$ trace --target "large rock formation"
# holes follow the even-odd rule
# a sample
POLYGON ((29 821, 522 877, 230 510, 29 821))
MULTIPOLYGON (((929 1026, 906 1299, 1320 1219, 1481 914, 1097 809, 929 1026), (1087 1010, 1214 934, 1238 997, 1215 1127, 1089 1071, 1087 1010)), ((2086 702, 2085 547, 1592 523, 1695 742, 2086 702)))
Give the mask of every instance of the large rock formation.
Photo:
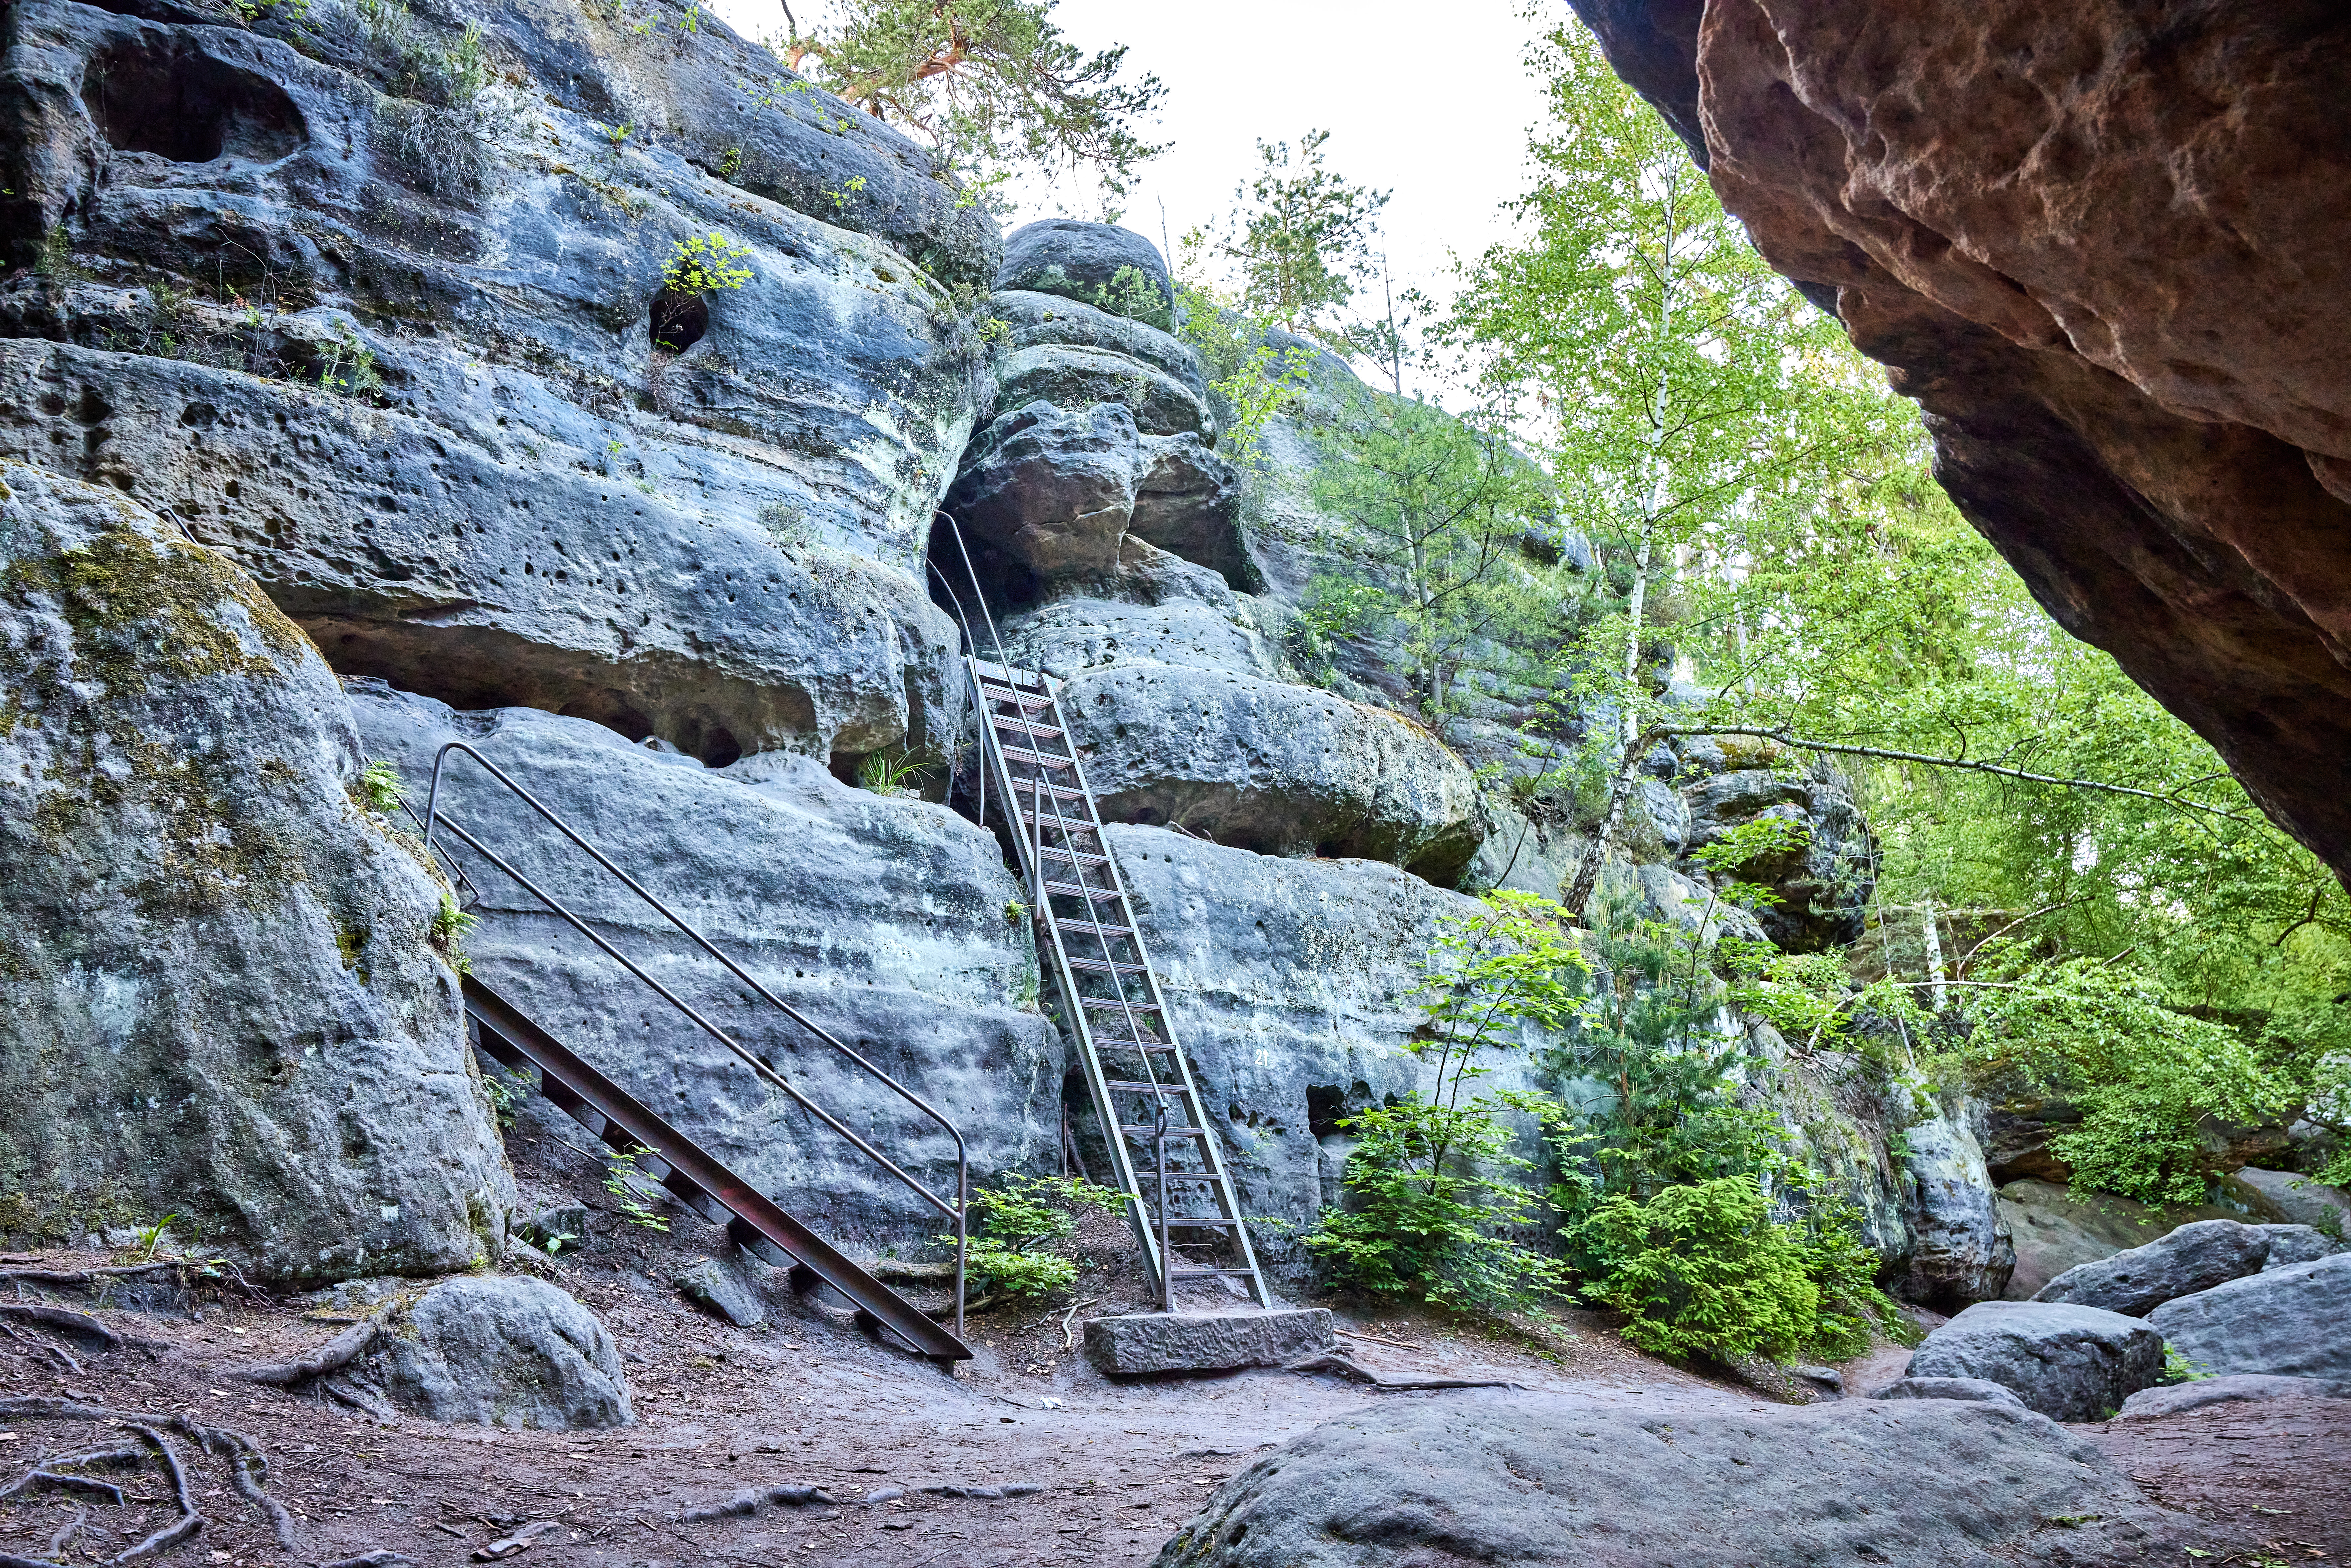
POLYGON ((1772 264, 1839 314, 1853 337, 1927 412, 1944 486, 2067 631, 2113 653, 2133 678, 2212 742, 2273 817, 2343 873, 2351 870, 2351 797, 2334 783, 2351 740, 2351 383, 2344 372, 2351 256, 2340 193, 2351 167, 2337 107, 2351 78, 2351 25, 2319 0, 2260 8, 1943 0, 1899 7, 1772 0, 1575 0, 1622 75, 1668 115, 1772 264))
POLYGON ((7 889, 0 965, 0 1229, 56 1239, 172 1219, 182 1244, 233 1257, 257 1281, 458 1270, 501 1249, 513 1185, 464 1043, 455 980, 432 941, 444 890, 355 792, 364 756, 331 674, 314 648, 235 566, 114 492, 0 463, 0 885, 7 889))
POLYGON ((156 21, 56 0, 35 0, 0 23, 0 251, 39 270, 0 291, 0 452, 121 488, 235 558, 345 674, 373 674, 469 708, 522 702, 656 736, 716 763, 775 746, 855 753, 936 737, 953 622, 930 604, 919 573, 932 514, 978 409, 980 353, 953 289, 993 275, 994 230, 896 133, 780 74, 774 61, 715 26, 647 41, 606 15, 502 3, 454 15, 324 6, 309 20, 193 25, 189 8, 159 3, 156 21), (664 281, 685 242, 730 246, 740 278, 681 292, 664 281), (480 24, 471 64, 460 25, 480 24))

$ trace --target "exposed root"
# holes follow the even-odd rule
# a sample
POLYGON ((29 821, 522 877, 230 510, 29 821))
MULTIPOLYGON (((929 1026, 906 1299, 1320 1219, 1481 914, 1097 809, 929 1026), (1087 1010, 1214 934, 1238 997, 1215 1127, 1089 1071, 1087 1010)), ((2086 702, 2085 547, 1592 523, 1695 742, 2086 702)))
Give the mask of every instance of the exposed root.
POLYGON ((78 1508, 73 1518, 52 1536, 48 1543, 48 1549, 53 1557, 61 1554, 83 1530, 88 1521, 88 1509, 78 1508))
POLYGON ((9 1301, 0 1303, 0 1317, 21 1320, 84 1338, 109 1351, 120 1349, 124 1342, 120 1336, 99 1320, 84 1312, 43 1303, 9 1301))
POLYGON ((319 1386, 321 1392, 339 1402, 360 1411, 383 1426, 398 1425, 400 1418, 399 1413, 365 1385, 356 1380, 328 1378, 320 1380, 319 1386))
POLYGON ((149 1425, 134 1422, 131 1427, 152 1444, 172 1485, 174 1500, 180 1511, 179 1517, 127 1551, 108 1561, 116 1568, 155 1555, 200 1531, 206 1521, 196 1509, 185 1472, 175 1451, 161 1431, 149 1425))
MULTIPOLYGON (((231 1427, 202 1424, 180 1414, 118 1410, 70 1399, 37 1396, 0 1397, 0 1418, 77 1420, 111 1424, 138 1434, 146 1447, 105 1448, 39 1466, 1 1494, 1 1498, 38 1484, 103 1495, 117 1504, 128 1500, 120 1489, 92 1478, 61 1474, 60 1469, 142 1465, 152 1457, 170 1479, 179 1517, 110 1563, 127 1565, 152 1557, 199 1532, 205 1521, 195 1502, 188 1474, 165 1433, 176 1433, 225 1462, 233 1490, 267 1515, 279 1545, 291 1552, 296 1546, 292 1515, 262 1490, 267 1459, 253 1438, 231 1427)), ((31 1561, 0 1558, 0 1568, 12 1562, 31 1561)))
POLYGON ((74 1270, 20 1268, 0 1269, 0 1282, 15 1282, 59 1287, 85 1286, 102 1280, 148 1276, 170 1271, 189 1266, 180 1261, 160 1261, 138 1265, 104 1267, 74 1270))
POLYGON ((1520 1386, 1506 1379, 1468 1379, 1414 1376, 1390 1377, 1364 1366, 1338 1352, 1323 1352, 1285 1364, 1285 1370, 1301 1373, 1332 1375, 1366 1385, 1379 1391, 1520 1386))
POLYGON ((371 1319, 347 1329, 308 1356, 281 1362, 260 1364, 229 1370, 225 1375, 236 1380, 277 1386, 287 1386, 324 1377, 366 1354, 379 1333, 380 1324, 371 1319))
POLYGON ((28 1470, 0 1490, 0 1500, 7 1500, 43 1486, 63 1490, 81 1491, 102 1497, 110 1503, 120 1505, 126 1500, 122 1489, 105 1481, 37 1467, 28 1470))
POLYGON ((323 1568, 400 1568, 414 1563, 413 1559, 387 1549, 380 1549, 375 1551, 344 1558, 323 1565, 323 1568))

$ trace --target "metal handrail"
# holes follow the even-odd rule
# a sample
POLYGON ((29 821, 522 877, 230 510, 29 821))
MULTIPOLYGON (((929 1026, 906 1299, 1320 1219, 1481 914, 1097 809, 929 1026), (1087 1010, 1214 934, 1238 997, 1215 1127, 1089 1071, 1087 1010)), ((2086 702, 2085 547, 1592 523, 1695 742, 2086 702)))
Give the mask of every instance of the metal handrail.
POLYGON ((424 821, 424 846, 432 854, 436 826, 446 826, 450 832, 580 933, 748 1066, 953 1221, 956 1228, 956 1322, 958 1339, 964 1332, 969 1187, 967 1148, 961 1131, 935 1107, 764 987, 550 809, 466 742, 445 742, 435 756, 424 821), (445 761, 453 751, 466 755, 768 1003, 887 1086, 948 1133, 956 1149, 957 1178, 956 1200, 950 1204, 811 1100, 756 1055, 634 963, 585 921, 455 821, 438 818, 438 802, 445 761))

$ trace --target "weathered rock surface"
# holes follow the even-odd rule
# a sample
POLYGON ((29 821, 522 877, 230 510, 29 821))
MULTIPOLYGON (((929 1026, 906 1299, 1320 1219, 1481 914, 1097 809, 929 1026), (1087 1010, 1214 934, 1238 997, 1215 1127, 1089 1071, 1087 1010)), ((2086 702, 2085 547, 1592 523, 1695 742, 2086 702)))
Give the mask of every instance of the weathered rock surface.
POLYGON ((1987 1568, 2003 1563, 2128 1563, 2208 1540, 2199 1521, 2154 1509, 2097 1449, 2027 1410, 1943 1400, 1842 1403, 1734 1416, 1682 1413, 1645 1418, 1548 1396, 1387 1402, 1311 1430, 1237 1476, 1160 1552, 1157 1568, 1341 1568, 1467 1562, 1631 1568, 1662 1563, 1786 1566, 1855 1560, 1918 1568, 1987 1568))
POLYGON ((1208 396, 1206 371, 1196 352, 1170 332, 1147 323, 1052 294, 1008 288, 990 296, 987 314, 1005 323, 1007 345, 1014 349, 1045 346, 1068 346, 1104 350, 1150 364, 1185 386, 1192 394, 1204 400, 1208 396))
POLYGON ((595 1316, 563 1290, 527 1278, 468 1277, 448 1281, 388 1316, 360 1369, 401 1409, 441 1422, 556 1430, 627 1426, 634 1421, 623 1368, 612 1339, 595 1316))
POLYGON ((1092 305, 1112 288, 1121 269, 1131 268, 1158 294, 1164 312, 1156 318, 1145 318, 1149 324, 1165 329, 1173 327, 1166 310, 1175 298, 1167 268, 1156 247, 1144 236, 1113 225, 1055 218, 1026 225, 1007 237, 996 286, 999 291, 1017 290, 1061 296, 1092 305))
POLYGON ((1326 1308, 1224 1313, 1143 1313, 1093 1318, 1085 1323, 1085 1351, 1090 1361, 1102 1372, 1121 1376, 1231 1371, 1252 1366, 1274 1366, 1336 1346, 1333 1314, 1326 1308))
POLYGON ((2001 1384, 1980 1377, 1905 1376, 1869 1393, 1866 1397, 1878 1400, 1943 1399, 2014 1406, 2020 1410, 2027 1407, 2014 1391, 2001 1384))
POLYGON ((2207 1207, 2159 1210, 2111 1194, 2077 1195, 2063 1185, 2035 1178, 2008 1182, 1998 1188, 1997 1207, 2013 1239, 2017 1262, 2005 1294, 2011 1300, 2026 1300, 2060 1275, 2079 1265, 2152 1242, 2180 1225, 2206 1219, 2241 1218, 2223 1209, 2207 1207))
POLYGON ((477 19, 494 82, 454 107, 356 15, 287 42, 287 28, 163 24, 52 0, 15 8, 0 79, 0 246, 29 261, 57 225, 71 267, 0 287, 0 456, 70 455, 75 476, 121 488, 236 558, 346 674, 376 674, 468 707, 524 704, 584 715, 715 760, 778 746, 859 753, 953 727, 936 709, 954 632, 918 575, 932 516, 984 396, 983 350, 925 259, 954 278, 993 275, 993 226, 931 172, 928 156, 871 118, 791 83, 717 24, 652 44, 606 18, 507 3, 450 17, 401 11, 425 61, 477 19), (189 72, 246 83, 227 99, 191 98, 230 116, 227 155, 206 162, 138 116, 93 119, 78 83, 137 73, 162 103, 189 72), (744 251, 745 281, 693 301, 663 295, 662 272, 677 242, 716 235, 744 251))
POLYGON ((2199 1368, 2214 1374, 2245 1374, 2351 1380, 2351 1252, 2242 1278, 2166 1303, 2148 1314, 2147 1323, 2199 1368))
POLYGON ((2212 1377, 2141 1391, 2125 1401, 2116 1420, 2148 1420, 2224 1403, 2254 1403, 2293 1398, 2351 1398, 2351 1384, 2310 1377, 2235 1375, 2212 1377))
MULTIPOLYGON (((974 1176, 1052 1158, 1064 1049, 1035 1005, 1038 969, 1018 885, 993 839, 942 806, 852 789, 805 758, 763 755, 722 771, 632 745, 603 727, 520 708, 469 716, 371 683, 353 683, 352 706, 371 753, 393 763, 420 806, 437 747, 463 737, 629 868, 766 986, 942 1110, 967 1136, 974 1176)), ((736 1058, 505 878, 461 849, 481 895, 466 948, 476 973, 553 1033, 835 1243, 852 1250, 928 1240, 940 1220, 903 1186, 764 1084, 736 1058)), ((955 1191, 954 1148, 944 1132, 751 994, 462 758, 444 779, 444 808, 763 1060, 941 1193, 955 1191)))
POLYGON ((1475 776, 1437 736, 1400 715, 1308 687, 1228 672, 1172 666, 1113 666, 1077 672, 1064 692, 1063 706, 1105 817, 1132 821, 1180 824, 1191 831, 1264 853, 1375 859, 1399 864, 1441 885, 1455 882, 1484 835, 1475 776))
POLYGON ((2263 1271, 2316 1260, 2344 1251, 2346 1247, 2313 1226, 2272 1224, 2257 1227, 2269 1237, 2269 1248, 2262 1265, 2263 1271))
POLYGON ((1740 769, 1707 776, 1681 791, 1687 826, 1679 828, 1680 849, 1687 854, 1707 848, 1732 827, 1761 819, 1782 819, 1802 829, 1802 846, 1731 870, 1738 880, 1771 887, 1777 899, 1757 911, 1765 934, 1787 951, 1813 952, 1859 939, 1869 896, 1871 849, 1859 812, 1840 782, 1830 777, 1790 778, 1764 769, 1740 769))
POLYGON ((2135 679, 2212 742, 2273 817, 2341 872, 2351 869, 2351 797, 2331 784, 2351 726, 2351 392, 2342 324, 2351 276, 2339 191, 2351 168, 2334 108, 2351 72, 2351 41, 2333 6, 2312 3, 2255 10, 1942 1, 1899 8, 1758 0, 1637 6, 1579 0, 1621 73, 1702 144, 1717 189, 1774 266, 1836 308, 1855 340, 1927 409, 1945 486, 2066 630, 2112 653, 2135 679))
POLYGON ((1904 1210, 1912 1236, 1903 1293, 1930 1304, 1998 1300, 2009 1285, 2018 1260, 2012 1235, 1997 1205, 1975 1133, 1964 1113, 1953 1114, 1938 1105, 1937 1113, 1913 1122, 1904 1129, 1904 1210))
POLYGON ((1013 350, 998 365, 998 410, 1016 409, 1038 400, 1073 409, 1112 401, 1128 407, 1139 430, 1150 434, 1199 434, 1213 428, 1207 402, 1181 381, 1145 361, 1106 350, 1051 344, 1013 350))
POLYGON ((2188 1224, 2150 1243, 2071 1269, 2047 1284, 2031 1299, 2038 1302, 2067 1302, 2140 1318, 2165 1302, 2262 1270, 2272 1243, 2264 1228, 2216 1219, 2188 1224))
POLYGON ((2133 1393, 2154 1385, 2163 1373, 2165 1333, 2138 1320, 2098 1309, 2067 1304, 1993 1301, 1975 1303, 1930 1333, 1910 1358, 1907 1376, 1980 1378, 2013 1389, 2029 1408, 2061 1421, 2098 1420, 2133 1393))
POLYGON ((164 1219, 193 1248, 231 1256, 257 1281, 454 1270, 501 1249, 514 1186, 465 1049, 456 984, 428 935, 442 893, 417 859, 353 798, 364 756, 325 661, 236 567, 121 496, 14 464, 0 464, 0 886, 6 889, 0 956, 0 1228, 54 1239, 164 1219))
POLYGON ((677 1273, 672 1281, 682 1294, 703 1309, 737 1327, 754 1328, 768 1322, 769 1315, 758 1277, 764 1265, 738 1252, 725 1256, 700 1259, 677 1273))
POLYGON ((2293 1224, 2318 1228, 2338 1241, 2351 1238, 2351 1193, 2304 1176, 2247 1166, 2233 1172, 2234 1177, 2262 1196, 2293 1224))

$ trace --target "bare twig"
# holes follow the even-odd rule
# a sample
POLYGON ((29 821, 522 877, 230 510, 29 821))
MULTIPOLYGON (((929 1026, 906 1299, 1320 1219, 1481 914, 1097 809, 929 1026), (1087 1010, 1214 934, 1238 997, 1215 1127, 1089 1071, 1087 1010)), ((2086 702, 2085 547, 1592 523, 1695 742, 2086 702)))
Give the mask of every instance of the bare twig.
POLYGON ((1425 1347, 1364 1333, 1358 1330, 1339 1327, 1333 1331, 1340 1335, 1384 1344, 1416 1352, 1422 1351, 1425 1347))
POLYGON ((1064 1316, 1062 1324, 1066 1351, 1074 1351, 1073 1323, 1076 1312, 1085 1306, 1096 1303, 1101 1298, 1089 1298, 1074 1303, 1064 1316))

